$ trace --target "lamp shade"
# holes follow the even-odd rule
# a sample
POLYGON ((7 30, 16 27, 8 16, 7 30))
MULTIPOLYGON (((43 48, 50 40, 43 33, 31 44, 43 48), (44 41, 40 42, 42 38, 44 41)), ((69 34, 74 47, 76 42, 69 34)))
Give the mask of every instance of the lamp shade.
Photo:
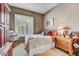
POLYGON ((14 31, 11 30, 10 33, 10 35, 15 35, 14 31))

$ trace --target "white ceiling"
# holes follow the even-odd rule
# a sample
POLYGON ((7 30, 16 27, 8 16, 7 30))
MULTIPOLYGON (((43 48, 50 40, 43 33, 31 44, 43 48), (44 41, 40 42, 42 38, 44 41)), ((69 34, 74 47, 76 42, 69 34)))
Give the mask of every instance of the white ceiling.
POLYGON ((12 6, 17 7, 28 10, 36 12, 43 14, 45 13, 56 6, 57 5, 59 4, 57 3, 7 3, 12 6))

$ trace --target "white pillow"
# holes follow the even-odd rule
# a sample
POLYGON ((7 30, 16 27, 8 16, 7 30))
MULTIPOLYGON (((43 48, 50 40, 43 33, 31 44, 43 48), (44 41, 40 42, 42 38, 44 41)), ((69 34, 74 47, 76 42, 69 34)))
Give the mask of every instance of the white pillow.
POLYGON ((73 44, 74 48, 79 48, 79 45, 77 44, 73 44))
POLYGON ((44 35, 38 34, 33 34, 35 35, 30 35, 30 38, 40 38, 44 35))

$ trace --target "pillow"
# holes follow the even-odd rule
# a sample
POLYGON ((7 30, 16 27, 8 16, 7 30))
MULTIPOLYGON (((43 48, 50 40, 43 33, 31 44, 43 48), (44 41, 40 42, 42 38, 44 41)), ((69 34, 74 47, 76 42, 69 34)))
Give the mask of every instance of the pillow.
POLYGON ((44 35, 44 32, 42 30, 41 35, 44 35))
POLYGON ((29 34, 29 39, 40 38, 42 38, 43 35, 39 34, 31 34, 30 36, 29 34))

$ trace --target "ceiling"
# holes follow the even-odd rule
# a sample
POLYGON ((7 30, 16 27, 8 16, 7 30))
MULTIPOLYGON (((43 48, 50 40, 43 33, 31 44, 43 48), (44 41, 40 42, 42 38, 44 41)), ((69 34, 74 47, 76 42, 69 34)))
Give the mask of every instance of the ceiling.
POLYGON ((32 11, 43 14, 50 10, 51 9, 58 5, 58 3, 7 3, 12 6, 17 7, 28 10, 32 11))

